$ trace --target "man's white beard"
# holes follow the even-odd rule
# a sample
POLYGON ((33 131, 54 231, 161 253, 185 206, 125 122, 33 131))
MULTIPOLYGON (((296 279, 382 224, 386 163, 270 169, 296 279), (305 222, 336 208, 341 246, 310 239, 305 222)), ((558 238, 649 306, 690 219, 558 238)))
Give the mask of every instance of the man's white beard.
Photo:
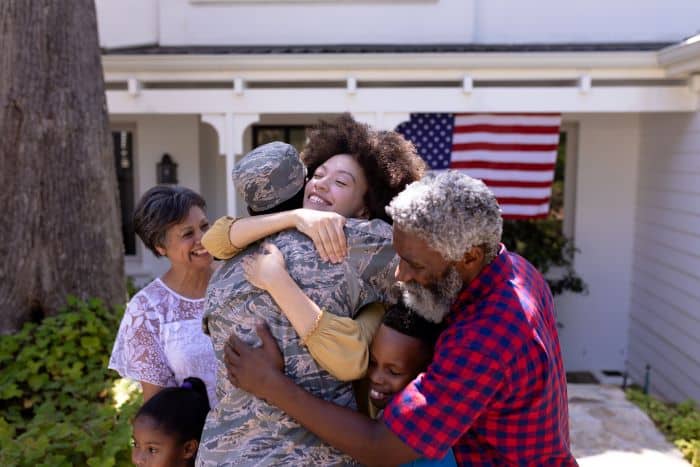
POLYGON ((396 282, 400 291, 405 305, 427 320, 438 323, 442 321, 449 311, 451 305, 461 289, 463 285, 461 277, 456 269, 451 266, 443 278, 432 287, 428 288, 414 282, 396 282))

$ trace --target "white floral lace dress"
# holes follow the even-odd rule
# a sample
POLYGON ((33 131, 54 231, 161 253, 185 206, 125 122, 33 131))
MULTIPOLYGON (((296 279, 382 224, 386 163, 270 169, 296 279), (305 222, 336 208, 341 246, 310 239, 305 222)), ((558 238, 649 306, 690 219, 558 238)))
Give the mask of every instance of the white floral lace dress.
POLYGON ((109 368, 115 370, 123 377, 163 387, 179 386, 185 378, 192 376, 202 379, 206 385, 211 406, 218 405, 215 393, 217 363, 210 338, 202 332, 202 319, 205 299, 189 299, 181 296, 169 288, 159 279, 155 279, 135 295, 128 304, 117 335, 109 363, 109 368))

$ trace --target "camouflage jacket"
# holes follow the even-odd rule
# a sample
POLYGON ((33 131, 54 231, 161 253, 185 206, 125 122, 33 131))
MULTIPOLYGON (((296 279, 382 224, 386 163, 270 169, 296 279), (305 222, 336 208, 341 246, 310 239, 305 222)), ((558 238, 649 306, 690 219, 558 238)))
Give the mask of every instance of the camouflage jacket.
MULTIPOLYGON (((249 344, 260 345, 254 329, 256 321, 266 321, 284 356, 286 373, 300 386, 317 396, 342 406, 355 407, 351 384, 336 380, 315 362, 288 320, 281 312, 269 294, 251 285, 245 280, 240 264, 243 258, 260 250, 256 243, 222 265, 212 278, 208 288, 203 323, 212 340, 218 363, 217 376, 217 393, 220 403, 208 415, 201 441, 197 461, 197 466, 246 465, 352 465, 353 460, 324 443, 283 412, 246 392, 233 387, 227 379, 223 359, 223 347, 232 331, 249 344)), ((396 256, 391 244, 391 228, 381 220, 365 221, 349 219, 345 227, 348 243, 348 257, 342 264, 332 264, 321 260, 311 240, 295 230, 288 230, 267 238, 281 250, 291 276, 314 302, 325 311, 342 316, 352 316, 366 303, 389 300, 388 292, 396 264, 396 256)))

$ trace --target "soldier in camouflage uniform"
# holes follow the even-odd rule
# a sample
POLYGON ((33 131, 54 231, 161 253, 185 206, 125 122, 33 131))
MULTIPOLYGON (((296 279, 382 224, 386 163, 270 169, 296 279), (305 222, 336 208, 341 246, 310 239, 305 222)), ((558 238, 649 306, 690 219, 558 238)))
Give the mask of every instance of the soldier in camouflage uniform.
MULTIPOLYGON (((234 386, 228 381, 223 363, 223 347, 232 332, 248 343, 259 344, 254 325, 262 320, 267 323, 283 354, 286 374, 307 390, 324 399, 346 407, 356 407, 351 385, 335 379, 315 362, 286 317, 281 312, 270 295, 246 282, 241 265, 243 259, 260 251, 260 244, 254 244, 223 264, 210 280, 204 318, 205 331, 211 336, 218 362, 217 387, 219 405, 209 413, 200 444, 197 462, 198 466, 245 465, 352 465, 353 460, 320 440, 280 410, 234 386)), ((283 231, 265 239, 277 246, 283 254, 291 276, 314 302, 325 311, 341 316, 352 316, 365 304, 388 299, 387 292, 393 280, 396 258, 391 243, 391 226, 380 220, 348 219, 345 228, 348 246, 348 258, 341 264, 332 264, 321 260, 311 240, 296 230, 283 231)), ((290 198, 302 188, 304 183, 304 168, 294 149, 283 143, 270 143, 249 153, 234 170, 234 183, 254 213, 266 210, 290 198)))

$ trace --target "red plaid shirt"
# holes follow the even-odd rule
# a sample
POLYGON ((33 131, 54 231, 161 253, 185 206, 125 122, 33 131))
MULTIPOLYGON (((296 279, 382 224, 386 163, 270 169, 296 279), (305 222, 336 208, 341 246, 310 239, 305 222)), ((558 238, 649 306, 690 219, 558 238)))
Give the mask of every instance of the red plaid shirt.
POLYGON ((541 274, 526 260, 502 247, 499 254, 459 295, 446 319, 448 325, 436 345, 434 358, 429 367, 392 400, 383 413, 383 420, 390 430, 425 458, 440 459, 452 446, 459 465, 480 466, 512 465, 525 466, 577 466, 569 448, 568 411, 566 382, 561 358, 551 293, 541 274))

